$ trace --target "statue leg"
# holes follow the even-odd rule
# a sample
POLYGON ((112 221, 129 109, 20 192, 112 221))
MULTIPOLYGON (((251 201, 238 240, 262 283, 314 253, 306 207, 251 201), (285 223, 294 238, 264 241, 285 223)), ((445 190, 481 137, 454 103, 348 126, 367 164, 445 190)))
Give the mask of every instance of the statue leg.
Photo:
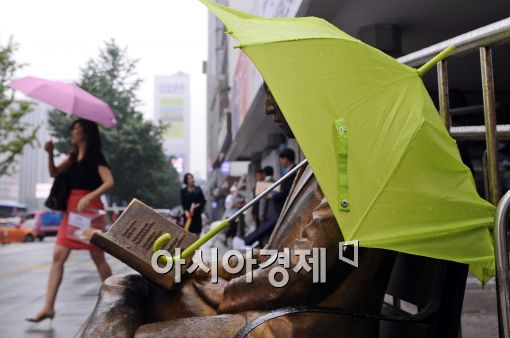
POLYGON ((138 338, 161 337, 199 337, 218 338, 233 337, 237 331, 243 327, 246 323, 246 317, 241 314, 228 314, 205 317, 198 317, 182 318, 168 321, 149 324, 141 326, 136 332, 135 337, 138 338))
POLYGON ((101 288, 95 308, 78 333, 76 337, 132 337, 139 326, 151 323, 186 317, 212 316, 217 314, 215 307, 201 299, 191 279, 175 285, 173 289, 166 290, 148 281, 139 275, 129 275, 127 276, 113 276, 106 279, 101 288))
MULTIPOLYGON (((378 336, 364 334, 363 326, 367 325, 367 319, 353 319, 350 323, 348 331, 341 331, 346 325, 340 326, 335 324, 341 317, 328 314, 304 313, 306 314, 293 314, 275 318, 264 323, 255 328, 249 333, 248 337, 255 338, 278 337, 300 338, 319 337, 336 337, 340 338, 361 337, 371 337, 378 336), (360 332, 360 337, 356 334, 360 332)), ((232 337, 247 324, 266 312, 250 312, 235 314, 226 314, 204 317, 190 317, 148 324, 139 327, 135 334, 135 338, 151 338, 170 337, 174 338, 195 337, 221 338, 232 337)))
POLYGON ((107 278, 101 287, 95 308, 78 333, 76 337, 132 337, 139 326, 152 321, 157 313, 161 313, 158 307, 161 302, 169 303, 173 296, 173 292, 165 290, 147 281, 139 275, 134 275, 120 276, 118 275, 107 278))
POLYGON ((114 337, 132 337, 136 329, 143 321, 143 314, 126 301, 124 295, 129 285, 129 280, 130 276, 111 276, 105 280, 101 287, 96 305, 93 311, 81 328, 76 337, 103 337, 107 336, 114 337))

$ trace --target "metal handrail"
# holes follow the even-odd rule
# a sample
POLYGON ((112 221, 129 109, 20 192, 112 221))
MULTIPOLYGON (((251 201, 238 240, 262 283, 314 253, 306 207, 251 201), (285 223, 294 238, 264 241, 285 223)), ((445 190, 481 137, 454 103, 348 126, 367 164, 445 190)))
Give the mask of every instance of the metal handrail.
POLYGON ((491 24, 442 42, 398 58, 398 61, 412 67, 422 65, 450 45, 455 45, 456 49, 450 56, 463 54, 477 50, 480 46, 490 46, 505 42, 510 40, 510 17, 491 24))
POLYGON ((509 291, 510 285, 509 260, 509 256, 507 240, 507 232, 510 215, 510 190, 502 198, 498 206, 496 214, 494 234, 495 238, 496 267, 497 275, 496 283, 497 287, 498 312, 499 324, 499 331, 500 337, 506 338, 510 337, 510 312, 510 298, 509 291))
MULTIPOLYGON (((450 128, 450 132, 451 136, 457 140, 482 140, 485 138, 486 130, 485 125, 479 126, 458 126, 450 128)), ((498 140, 510 140, 510 124, 503 125, 497 125, 496 129, 498 140)))

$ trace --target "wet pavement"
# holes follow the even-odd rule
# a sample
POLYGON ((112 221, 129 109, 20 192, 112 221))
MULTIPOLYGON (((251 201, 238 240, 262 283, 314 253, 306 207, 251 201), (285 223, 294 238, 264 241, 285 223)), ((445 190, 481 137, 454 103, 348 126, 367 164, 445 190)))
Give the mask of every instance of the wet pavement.
POLYGON ((484 288, 474 277, 469 277, 467 283, 462 316, 462 338, 493 338, 498 337, 498 324, 496 290, 493 278, 484 288))
MULTIPOLYGON (((94 264, 90 258, 88 251, 74 250, 65 265, 64 277, 57 297, 56 308, 56 315, 51 326, 48 319, 38 324, 26 322, 24 318, 37 312, 43 304, 54 243, 54 238, 46 238, 44 242, 11 244, 0 246, 0 337, 43 337, 47 338, 58 337, 73 337, 77 332, 82 324, 94 308, 101 282, 94 264)), ((109 255, 107 259, 111 265, 114 274, 123 274, 128 273, 132 270, 109 255)))
MULTIPOLYGON (((26 322, 23 318, 36 312, 43 304, 54 242, 53 238, 48 238, 43 242, 12 244, 0 246, 0 337, 73 337, 95 306, 98 292, 101 283, 94 265, 87 251, 73 251, 66 264, 63 281, 57 298, 56 309, 56 315, 51 327, 48 320, 35 324, 26 322)), ((467 287, 462 318, 463 338, 472 338, 497 337, 497 321, 496 298, 494 283, 490 283, 483 289, 476 279, 469 277, 467 287)), ((107 254, 107 259, 111 265, 114 274, 126 274, 134 271, 107 254)), ((220 248, 220 256, 225 250, 220 234, 214 244, 220 248)))

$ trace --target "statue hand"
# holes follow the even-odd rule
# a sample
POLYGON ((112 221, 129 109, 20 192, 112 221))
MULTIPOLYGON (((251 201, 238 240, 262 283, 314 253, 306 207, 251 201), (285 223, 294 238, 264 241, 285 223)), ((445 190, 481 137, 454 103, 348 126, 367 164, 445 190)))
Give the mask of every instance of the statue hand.
MULTIPOLYGON (((206 267, 210 269, 209 272, 206 272, 202 269, 200 267, 195 270, 191 275, 194 280, 200 280, 198 281, 206 280, 210 280, 212 274, 211 267, 211 261, 205 261, 204 264, 206 267)), ((237 276, 226 271, 220 261, 217 268, 218 272, 218 277, 227 281, 237 276)), ((237 266, 237 257, 233 255, 230 260, 232 266, 237 266)))

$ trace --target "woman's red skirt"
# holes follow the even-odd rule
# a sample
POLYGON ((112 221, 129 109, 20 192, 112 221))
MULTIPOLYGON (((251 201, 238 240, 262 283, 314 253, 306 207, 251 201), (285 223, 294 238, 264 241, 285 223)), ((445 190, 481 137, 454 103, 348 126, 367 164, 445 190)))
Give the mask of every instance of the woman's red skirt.
MULTIPOLYGON (((90 243, 86 243, 68 238, 67 234, 68 232, 68 220, 70 211, 75 211, 81 198, 91 192, 90 190, 83 190, 73 189, 70 193, 67 203, 67 207, 66 211, 59 228, 56 241, 56 244, 72 249, 85 250, 100 250, 98 247, 90 243)), ((99 197, 89 202, 89 208, 100 209, 104 209, 104 206, 99 197)))

